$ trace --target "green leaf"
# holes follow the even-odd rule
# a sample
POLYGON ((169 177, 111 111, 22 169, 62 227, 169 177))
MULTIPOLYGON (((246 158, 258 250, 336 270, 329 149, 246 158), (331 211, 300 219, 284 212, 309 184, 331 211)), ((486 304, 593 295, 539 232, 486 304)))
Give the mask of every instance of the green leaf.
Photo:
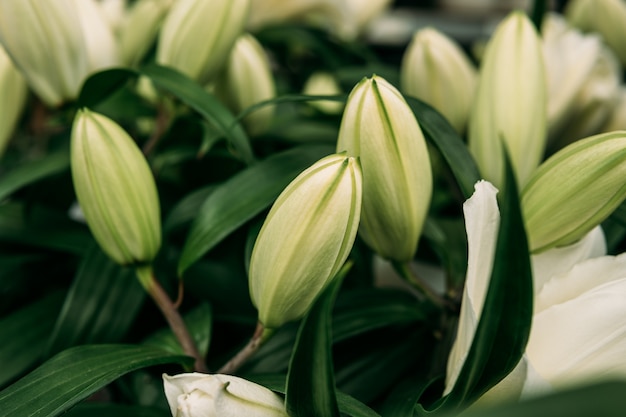
POLYGON ((95 403, 93 404, 79 404, 62 416, 67 417, 109 417, 113 416, 118 417, 171 417, 171 414, 169 410, 159 408, 143 406, 135 406, 111 404, 105 403, 106 404, 95 403))
POLYGON ((0 361, 2 368, 0 375, 0 386, 4 386, 13 379, 26 371, 40 360, 44 349, 41 341, 45 339, 53 328, 57 313, 60 310, 64 294, 60 292, 55 292, 5 317, 0 320, 0 361))
POLYGON ((151 347, 127 345, 85 345, 68 349, 60 353, 12 385, 0 392, 0 408, 6 416, 53 417, 59 415, 98 390, 126 373, 149 366, 173 363, 192 364, 191 358, 175 355, 151 347))
POLYGON ((69 169, 70 164, 69 157, 69 153, 65 151, 61 151, 47 155, 39 159, 26 161, 0 177, 0 201, 4 200, 14 192, 25 186, 42 179, 69 169))
POLYGON ((512 371, 524 353, 530 330, 533 310, 533 297, 532 276, 528 245, 519 203, 518 193, 510 163, 507 158, 506 173, 506 186, 500 197, 500 209, 501 217, 492 273, 482 312, 471 347, 460 374, 454 387, 448 396, 443 399, 442 406, 446 409, 457 409, 467 407, 512 371))
POLYGON ((228 109, 216 98, 193 80, 181 73, 171 68, 152 64, 142 68, 141 73, 149 77, 155 85, 169 92, 196 111, 205 119, 221 131, 241 159, 248 164, 254 162, 254 157, 249 140, 241 125, 228 109))
POLYGON ((62 310, 48 343, 47 355, 50 356, 72 346, 81 344, 110 343, 119 342, 132 324, 145 299, 145 292, 137 280, 133 269, 121 267, 109 259, 100 249, 98 245, 93 245, 81 264, 67 296, 62 310))
MULTIPOLYGON (((184 316, 184 320, 199 350, 201 357, 206 357, 210 343, 212 324, 212 314, 210 305, 207 303, 203 303, 184 316)), ((156 332, 144 341, 145 344, 160 348, 172 353, 183 355, 184 351, 171 329, 167 328, 156 332)))
POLYGON ((554 417, 558 416, 579 417, 599 416, 604 417, 623 417, 626 409, 626 381, 609 381, 583 387, 579 387, 524 401, 517 403, 488 408, 483 407, 479 410, 463 413, 462 417, 554 417))
POLYGON ((455 177, 458 184, 465 198, 469 198, 473 194, 474 188, 474 184, 482 178, 476 164, 467 147, 460 137, 444 117, 426 103, 412 97, 406 97, 408 103, 415 115, 425 136, 430 142, 434 144, 446 161, 455 177))
POLYGON ((314 417, 318 416, 339 417, 339 410, 335 390, 335 384, 331 351, 332 340, 331 335, 331 314, 334 301, 345 276, 351 267, 349 263, 344 266, 326 289, 318 298, 302 321, 298 333, 289 366, 286 385, 286 406, 290 415, 294 417, 314 417))
POLYGON ((215 186, 211 185, 199 189, 187 195, 178 202, 169 213, 164 223, 163 228, 165 233, 169 233, 186 224, 191 222, 198 214, 202 206, 208 197, 214 190, 215 186))
POLYGON ((215 188, 205 201, 198 216, 192 226, 178 264, 178 273, 181 277, 185 270, 232 232, 266 208, 273 202, 282 191, 297 175, 320 158, 332 152, 327 146, 303 146, 273 155, 237 174, 215 188))
POLYGON ((91 75, 83 84, 78 100, 78 106, 93 108, 108 98, 127 84, 129 80, 134 79, 138 77, 138 73, 134 70, 118 68, 114 68, 98 72, 91 75))

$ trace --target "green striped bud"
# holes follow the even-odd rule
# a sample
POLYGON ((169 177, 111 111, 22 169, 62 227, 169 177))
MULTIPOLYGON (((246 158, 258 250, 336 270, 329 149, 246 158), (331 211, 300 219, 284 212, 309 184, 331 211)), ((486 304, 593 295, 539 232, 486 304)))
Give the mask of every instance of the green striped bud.
POLYGON ((340 128, 337 149, 360 158, 363 174, 363 201, 360 230, 360 234, 367 244, 383 257, 395 261, 404 262, 413 258, 430 203, 432 191, 432 177, 430 161, 424 136, 412 111, 397 89, 379 76, 361 80, 352 91, 347 101, 340 128))
POLYGON ((76 195, 88 225, 99 245, 117 263, 124 265, 151 262, 160 248, 161 240, 160 209, 155 182, 151 171, 143 155, 133 140, 120 126, 105 116, 83 109, 78 112, 74 121, 71 138, 71 169, 76 195))
POLYGON ((555 154, 543 163, 537 170, 522 192, 522 207, 531 251, 538 252, 554 247, 568 245, 578 240, 609 216, 626 199, 626 131, 618 131, 594 136, 575 142, 555 154))
POLYGON ((0 157, 2 156, 11 137, 24 107, 28 91, 26 83, 22 75, 13 64, 11 60, 0 44, 0 107, 2 110, 0 113, 0 157))
POLYGON ((353 246, 359 223, 362 193, 362 180, 360 168, 357 159, 336 154, 321 159, 294 179, 277 199, 270 211, 256 240, 250 261, 249 280, 251 298, 259 313, 259 320, 266 328, 275 329, 287 322, 298 319, 306 313, 319 293, 323 290, 345 262, 353 246))

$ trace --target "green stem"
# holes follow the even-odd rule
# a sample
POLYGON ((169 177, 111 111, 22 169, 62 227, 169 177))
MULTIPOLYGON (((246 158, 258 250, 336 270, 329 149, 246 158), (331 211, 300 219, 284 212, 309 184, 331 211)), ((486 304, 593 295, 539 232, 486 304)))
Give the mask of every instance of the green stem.
POLYGON ((392 264, 397 272, 418 291, 435 305, 442 309, 457 310, 455 304, 437 293, 417 275, 411 270, 409 261, 402 263, 393 261, 392 264))
POLYGON ((251 339, 241 350, 216 372, 220 374, 232 374, 238 370, 260 347, 260 346, 272 336, 274 330, 267 329, 259 322, 251 339))
POLYGON ((190 333, 179 312, 167 293, 164 290, 160 284, 155 278, 152 265, 136 268, 137 276, 141 284, 154 301, 161 311, 182 348, 185 353, 195 359, 194 366, 194 370, 198 372, 208 372, 205 364, 190 333))

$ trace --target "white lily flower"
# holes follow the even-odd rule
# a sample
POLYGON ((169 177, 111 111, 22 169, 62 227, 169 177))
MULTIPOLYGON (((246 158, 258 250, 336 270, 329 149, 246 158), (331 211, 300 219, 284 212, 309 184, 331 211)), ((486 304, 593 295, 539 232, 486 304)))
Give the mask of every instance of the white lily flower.
POLYGON ((188 373, 171 376, 163 374, 165 394, 173 417, 288 417, 282 398, 270 390, 262 386, 238 377, 219 374, 214 375, 198 373, 188 373))
MULTIPOLYGON (((605 257, 606 248, 602 231, 598 226, 578 242, 566 247, 553 249, 532 257, 532 263, 535 297, 532 327, 525 355, 515 369, 503 380, 480 399, 479 403, 496 402, 545 393, 551 390, 613 376, 626 377, 626 322, 617 318, 626 316, 626 254, 605 257)), ((496 202, 496 190, 482 181, 476 185, 476 191, 464 206, 467 228, 469 252, 467 280, 462 303, 458 334, 448 361, 446 394, 452 389, 467 355, 479 320, 490 277, 500 216, 496 202)))
POLYGON ((14 65, 10 58, 0 44, 0 107, 2 111, 0 114, 0 157, 1 157, 9 141, 21 114, 25 104, 28 90, 26 83, 22 75, 14 65))

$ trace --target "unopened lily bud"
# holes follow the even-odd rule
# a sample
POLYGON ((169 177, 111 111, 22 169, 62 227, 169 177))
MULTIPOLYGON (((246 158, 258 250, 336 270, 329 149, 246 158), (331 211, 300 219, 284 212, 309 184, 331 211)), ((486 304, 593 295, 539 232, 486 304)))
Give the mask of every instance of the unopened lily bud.
POLYGON ((428 103, 445 116, 458 133, 462 134, 465 130, 473 98, 477 77, 475 68, 463 50, 450 38, 433 28, 425 28, 415 33, 404 55, 401 67, 401 88, 404 93, 420 99, 428 103))
POLYGON ((165 394, 173 417, 240 417, 244 416, 257 417, 288 417, 282 398, 265 387, 235 376, 219 374, 186 373, 172 376, 163 375, 164 387, 165 394))
POLYGON ((172 3, 172 0, 140 0, 135 2, 128 12, 120 27, 119 36, 121 61, 127 65, 132 66, 137 65, 148 51, 155 41, 162 23, 172 3))
POLYGON ((287 322, 301 318, 308 310, 317 296, 327 285, 343 265, 351 250, 356 236, 360 216, 362 192, 362 180, 360 167, 356 159, 336 154, 321 159, 294 179, 277 199, 269 213, 256 240, 250 261, 249 280, 251 298, 259 313, 259 320, 267 329, 275 329, 287 322))
POLYGON ((597 32, 601 35, 608 46, 614 51, 621 61, 622 65, 626 66, 626 45, 623 40, 626 39, 626 3, 622 0, 571 0, 566 10, 566 16, 568 21, 574 26, 579 28, 584 31, 597 32))
POLYGON ((363 201, 360 230, 360 234, 367 244, 383 257, 390 260, 405 262, 413 259, 430 203, 432 191, 432 177, 430 161, 424 136, 413 113, 399 91, 380 76, 362 79, 352 91, 348 99, 341 124, 337 146, 337 151, 347 151, 349 155, 360 157, 363 174, 363 201))
MULTIPOLYGON (((332 74, 325 72, 315 72, 307 79, 303 87, 303 94, 308 95, 315 95, 319 96, 324 95, 338 95, 343 93, 337 80, 332 74)), ((309 102, 310 105, 327 114, 340 114, 344 107, 343 102, 328 100, 314 100, 309 102)))
POLYGON ((0 157, 1 157, 12 134, 15 128, 24 106, 27 94, 27 88, 26 83, 20 72, 16 69, 11 60, 0 44, 0 110, 0 149, 0 157))
POLYGON ((619 89, 618 96, 614 106, 609 115, 609 117, 605 123, 602 128, 602 132, 609 132, 617 130, 626 130, 626 86, 622 85, 619 89))
MULTIPOLYGON (((257 103, 273 98, 276 94, 275 84, 268 57, 261 44, 251 34, 244 34, 238 38, 227 60, 224 70, 215 85, 215 90, 218 97, 224 101, 233 112, 238 113, 257 103)), ((271 123, 275 108, 271 105, 267 105, 247 115, 243 120, 244 124, 251 135, 262 133, 271 123)))
POLYGON ((27 0, 0 0, 0 41, 35 93, 49 106, 57 106, 68 100, 75 99, 86 77, 93 72, 118 64, 117 47, 111 27, 107 23, 100 7, 94 0, 51 0, 47 1, 27 0))
POLYGON ((184 73, 201 84, 205 84, 212 80, 224 64, 236 40, 242 33, 248 16, 249 0, 178 0, 173 4, 168 13, 161 29, 157 50, 157 63, 173 67, 184 73))
POLYGON ((502 189, 504 181, 504 145, 509 155, 519 185, 525 184, 542 159, 545 146, 547 126, 547 92, 541 42, 533 24, 523 12, 516 11, 511 13, 497 28, 487 46, 480 71, 475 100, 470 116, 468 134, 469 147, 476 160, 483 177, 494 184, 498 189, 502 189))
POLYGON ((156 255, 161 243, 160 207, 154 178, 145 158, 131 137, 118 124, 106 117, 85 109, 78 112, 74 121, 71 137, 71 169, 76 195, 88 225, 100 247, 116 262, 122 265, 151 262, 156 255))
POLYGON ((622 202, 626 197, 626 130, 602 134, 580 140, 562 149, 547 160, 539 167, 523 190, 521 203, 531 250, 536 253, 553 247, 567 245, 578 240, 610 215, 622 202))

